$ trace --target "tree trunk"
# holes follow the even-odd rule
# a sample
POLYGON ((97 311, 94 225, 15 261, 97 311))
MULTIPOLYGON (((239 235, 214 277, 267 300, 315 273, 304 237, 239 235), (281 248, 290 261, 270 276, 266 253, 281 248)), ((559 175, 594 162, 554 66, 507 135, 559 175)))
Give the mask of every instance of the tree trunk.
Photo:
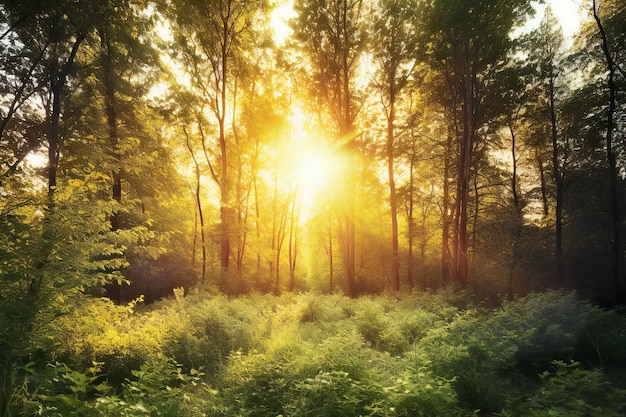
POLYGON ((447 134, 446 147, 444 154, 443 190, 442 213, 442 255, 441 263, 442 285, 446 286, 450 284, 452 280, 452 260, 450 248, 450 215, 449 211, 450 207, 450 174, 451 162, 450 158, 453 148, 452 144, 453 140, 451 132, 447 134))
POLYGON ((391 81, 389 89, 389 109, 387 117, 387 147, 386 151, 387 157, 390 197, 392 248, 391 273, 392 291, 400 291, 399 256, 398 233, 397 200, 396 189, 394 175, 394 144, 395 98, 395 84, 391 81))
POLYGON ((474 137, 473 126, 473 101, 471 81, 468 76, 466 81, 463 105, 462 107, 463 123, 462 141, 460 145, 460 151, 457 170, 457 190, 455 210, 455 220, 454 224, 455 228, 453 262, 453 282, 462 287, 467 284, 469 271, 467 254, 468 248, 468 237, 467 233, 469 188, 471 175, 471 157, 474 137))
POLYGON ((545 169, 543 161, 540 155, 537 155, 536 160, 539 173, 540 177, 540 183, 542 199, 543 219, 545 220, 549 213, 548 194, 545 169))
POLYGON ((57 77, 53 77, 51 84, 52 104, 51 113, 49 117, 48 146, 48 193, 51 205, 53 202, 53 195, 57 185, 57 174, 60 146, 60 125, 62 97, 67 79, 71 71, 76 55, 81 44, 86 35, 79 33, 75 40, 69 55, 62 67, 60 68, 60 72, 57 77))
POLYGON ((410 160, 409 181, 409 195, 407 219, 408 221, 408 255, 407 276, 410 289, 413 290, 414 286, 414 257, 413 253, 414 245, 415 222, 414 217, 414 192, 415 186, 414 182, 415 156, 414 141, 410 160))
MULTIPOLYGON (((183 131, 186 138, 186 143, 192 157, 194 164, 196 180, 195 201, 200 224, 202 261, 201 272, 201 283, 204 284, 206 275, 207 252, 205 232, 205 225, 201 198, 200 167, 190 142, 190 139, 185 127, 183 125, 183 131)), ((195 246, 194 248, 194 259, 195 257, 195 246)), ((194 237, 194 243, 195 241, 195 235, 194 237)))
POLYGON ((517 260, 519 241, 522 234, 523 216, 521 203, 518 190, 517 160, 516 147, 516 135, 511 122, 509 125, 509 130, 511 137, 511 153, 513 168, 511 180, 511 186, 514 206, 516 215, 515 222, 515 227, 510 270, 507 285, 507 296, 509 300, 513 300, 515 289, 515 271, 517 260))
POLYGON ((291 203, 290 224, 289 247, 289 278, 288 291, 291 292, 295 289, 295 273, 297 262, 298 248, 299 250, 298 239, 298 228, 299 216, 296 208, 298 191, 296 185, 296 189, 294 192, 294 196, 291 203))
POLYGON ((615 153, 613 149, 613 136, 614 122, 613 120, 616 107, 616 88, 614 79, 615 75, 616 64, 611 55, 606 34, 598 13, 595 0, 592 3, 593 9, 593 15, 602 38, 602 48, 606 61, 608 71, 609 107, 607 112, 606 139, 606 149, 608 164, 609 186, 612 232, 611 259, 611 263, 613 286, 613 302, 617 305, 622 304, 622 296, 620 264, 621 258, 621 242, 620 229, 621 223, 617 180, 619 173, 617 166, 615 153))
POLYGON ((562 235, 563 217, 563 200, 564 176, 559 162, 558 145, 557 118, 555 104, 554 74, 551 71, 548 85, 549 91, 549 107, 551 127, 552 158, 553 172, 553 177, 555 181, 556 191, 555 214, 555 263, 557 284, 562 287, 564 286, 563 256, 563 240, 562 235))

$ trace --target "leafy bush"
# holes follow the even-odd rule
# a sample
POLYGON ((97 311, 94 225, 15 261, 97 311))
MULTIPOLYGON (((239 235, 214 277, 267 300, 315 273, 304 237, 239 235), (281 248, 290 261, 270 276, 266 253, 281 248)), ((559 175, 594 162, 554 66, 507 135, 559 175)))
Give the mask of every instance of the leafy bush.
MULTIPOLYGON (((39 344, 42 355, 28 366, 20 367, 7 360, 0 381, 1 417, 26 415, 145 416, 278 416, 458 416, 473 415, 473 409, 510 416, 541 415, 542 409, 574 415, 615 415, 624 411, 618 396, 623 394, 599 371, 552 363, 552 359, 583 359, 586 363, 622 364, 626 323, 621 315, 591 306, 571 293, 555 292, 533 295, 506 303, 496 311, 472 307, 466 296, 455 296, 446 291, 433 295, 351 298, 338 295, 286 294, 280 297, 254 294, 236 299, 200 291, 186 295, 180 288, 174 297, 146 307, 139 303, 119 307, 104 299, 77 298, 48 324, 48 342, 39 344), (603 401, 614 401, 615 407, 603 405, 603 401), (556 366, 554 371, 543 373, 548 366, 556 366), (42 366, 51 359, 53 366, 42 366)), ((35 359, 36 350, 28 350, 23 358, 35 359)))
POLYGON ((389 407, 387 415, 403 417, 426 417, 462 415, 463 411, 460 407, 454 389, 449 381, 442 378, 436 378, 429 372, 418 371, 410 372, 405 371, 393 380, 393 385, 385 387, 389 407))
POLYGON ((577 341, 583 334, 583 324, 592 310, 589 304, 578 299, 573 292, 552 291, 539 294, 532 294, 514 302, 505 304, 502 310, 494 314, 489 320, 489 325, 501 328, 507 328, 515 340, 517 347, 515 358, 519 367, 529 374, 536 374, 547 368, 554 359, 569 360, 574 358, 577 341))
POLYGON ((616 417, 626 415, 626 390, 615 388, 607 379, 603 372, 597 369, 581 369, 579 362, 566 363, 562 361, 553 361, 554 369, 540 374, 543 383, 536 393, 526 398, 511 400, 508 407, 501 415, 508 417, 524 416, 545 417, 557 416, 578 417, 594 416, 601 417, 616 417))
POLYGON ((510 330, 505 328, 489 326, 477 311, 468 311, 446 326, 432 329, 418 344, 417 360, 427 362, 434 373, 449 380, 454 379, 454 386, 461 400, 473 408, 492 410, 499 408, 503 400, 502 396, 510 387, 510 371, 515 367, 514 357, 516 346, 510 330))
POLYGON ((579 356, 577 360, 600 364, 601 366, 612 365, 623 366, 626 362, 626 330, 626 316, 615 311, 604 310, 598 307, 591 306, 589 313, 584 320, 582 324, 582 331, 579 337, 576 349, 579 356))
POLYGON ((313 377, 297 382, 294 388, 295 394, 293 400, 286 408, 287 415, 296 416, 323 416, 334 417, 377 415, 377 405, 382 402, 382 390, 370 380, 354 380, 346 371, 321 371, 313 377))
POLYGON ((231 352, 240 350, 247 351, 254 347, 260 339, 263 328, 258 322, 262 317, 260 311, 253 309, 245 302, 245 298, 237 300, 229 300, 220 296, 207 297, 200 294, 182 298, 181 294, 170 304, 166 305, 166 309, 171 312, 176 321, 171 323, 171 327, 164 340, 163 353, 182 365, 188 370, 202 367, 210 375, 217 376, 226 364, 231 352))

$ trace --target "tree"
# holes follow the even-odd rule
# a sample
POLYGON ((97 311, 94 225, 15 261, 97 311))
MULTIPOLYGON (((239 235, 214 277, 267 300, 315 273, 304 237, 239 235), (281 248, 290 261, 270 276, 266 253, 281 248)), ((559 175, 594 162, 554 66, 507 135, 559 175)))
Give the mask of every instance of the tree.
POLYGON ((440 98, 443 105, 450 109, 450 123, 456 139, 456 164, 457 174, 453 224, 452 274, 454 282, 462 286, 468 281, 468 200, 474 149, 478 138, 477 132, 486 120, 484 99, 495 75, 499 71, 510 48, 511 41, 509 34, 516 25, 520 25, 533 11, 530 0, 518 0, 514 1, 494 0, 475 2, 461 2, 453 0, 435 0, 427 13, 425 27, 426 42, 430 46, 427 52, 429 65, 445 82, 449 94, 440 98))
MULTIPOLYGON (((608 164, 608 174, 610 183, 609 194, 612 229, 611 271, 613 279, 614 302, 618 305, 622 303, 622 292, 620 267, 622 256, 620 231, 621 227, 621 216, 618 191, 618 179, 620 175, 617 163, 617 157, 614 145, 614 119, 616 111, 617 94, 616 77, 619 70, 624 77, 626 75, 615 59, 616 54, 612 50, 606 31, 598 10, 597 1, 593 0, 592 5, 592 14, 597 25, 601 40, 601 46, 606 64, 608 92, 609 96, 606 117, 606 157, 608 164)), ((610 19, 624 22, 626 15, 626 7, 622 6, 615 8, 610 19)))
MULTIPOLYGON (((299 0, 293 5, 298 15, 295 25, 295 37, 311 65, 311 96, 313 101, 325 108, 328 116, 333 123, 337 140, 336 148, 344 150, 349 160, 355 160, 358 134, 355 124, 360 105, 360 99, 357 92, 356 79, 359 61, 366 45, 365 27, 364 22, 366 4, 361 0, 299 0)), ((346 278, 347 294, 356 295, 356 266, 355 207, 356 199, 355 190, 356 180, 354 167, 348 167, 343 179, 344 187, 342 194, 344 200, 341 210, 340 240, 346 278)))
POLYGON ((391 260, 392 264, 391 273, 392 288, 395 292, 400 290, 400 269, 398 227, 398 198, 396 188, 395 172, 396 144, 396 107, 401 100, 405 89, 409 85, 417 60, 416 55, 417 31, 413 19, 416 15, 415 10, 417 6, 414 1, 392 0, 381 0, 376 10, 370 41, 374 51, 374 60, 378 67, 374 82, 379 92, 387 123, 386 130, 386 152, 391 218, 391 260))
POLYGON ((243 59, 243 52, 248 45, 242 40, 254 29, 253 24, 261 17, 265 4, 258 0, 231 0, 204 2, 193 0, 179 0, 174 2, 171 9, 164 10, 165 14, 171 16, 175 29, 176 36, 174 48, 176 57, 181 60, 194 88, 213 114, 217 129, 217 169, 211 168, 211 173, 220 190, 220 216, 221 220, 220 241, 221 248, 220 259, 222 272, 228 272, 231 252, 231 235, 234 227, 235 217, 233 211, 235 185, 233 176, 230 170, 228 131, 229 116, 236 114, 234 95, 236 78, 234 74, 238 59, 243 59))
MULTIPOLYGON (((567 155, 563 145, 565 141, 560 138, 558 99, 559 95, 560 59, 559 55, 563 44, 563 36, 557 21, 550 7, 548 7, 539 28, 532 36, 534 40, 532 57, 538 71, 537 76, 541 94, 539 98, 539 106, 536 110, 536 115, 549 114, 548 122, 551 151, 552 176, 555 186, 555 260, 557 281, 562 287, 564 284, 563 255, 563 216, 564 210, 563 206, 565 186, 565 174, 567 155)), ((539 122, 540 126, 545 124, 539 122)))

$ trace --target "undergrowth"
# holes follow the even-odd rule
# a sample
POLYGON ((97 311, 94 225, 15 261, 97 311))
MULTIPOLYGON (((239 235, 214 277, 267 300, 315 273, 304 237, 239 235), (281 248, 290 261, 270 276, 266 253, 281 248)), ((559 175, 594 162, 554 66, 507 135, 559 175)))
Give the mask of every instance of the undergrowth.
POLYGON ((451 292, 394 297, 383 296, 352 299, 340 295, 290 294, 279 296, 253 294, 238 299, 198 291, 185 295, 181 289, 171 298, 146 307, 139 301, 128 306, 117 306, 104 299, 89 299, 57 317, 31 339, 27 351, 4 352, 0 382, 0 417, 37 415, 54 416, 456 416, 483 415, 519 416, 570 415, 618 416, 626 413, 624 382, 610 375, 619 375, 625 364, 626 322, 617 312, 603 310, 567 292, 547 292, 504 303, 500 308, 489 310, 473 304, 467 294, 451 292))

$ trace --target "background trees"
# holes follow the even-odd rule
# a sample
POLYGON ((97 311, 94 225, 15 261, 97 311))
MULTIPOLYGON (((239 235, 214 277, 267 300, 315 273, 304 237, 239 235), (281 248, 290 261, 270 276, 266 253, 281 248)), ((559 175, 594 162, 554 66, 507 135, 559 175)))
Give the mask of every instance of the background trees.
POLYGON ((116 300, 169 284, 199 282, 233 293, 315 288, 333 291, 340 282, 348 294, 469 284, 491 293, 522 293, 547 286, 569 286, 617 300, 623 289, 623 71, 619 64, 623 51, 623 5, 610 1, 586 4, 587 22, 573 46, 565 42, 549 9, 534 31, 524 26, 534 11, 531 1, 331 1, 295 2, 291 36, 276 36, 270 6, 260 1, 179 1, 152 3, 119 1, 100 6, 81 2, 47 4, 2 2, 0 80, 1 193, 5 254, 12 281, 6 291, 26 291, 33 272, 46 268, 59 242, 105 235, 116 250, 86 255, 84 263, 110 262, 99 279, 91 282, 91 268, 80 269, 87 283, 125 279, 135 283, 136 293, 108 294, 116 300), (56 206, 80 216, 92 209, 102 225, 82 234, 54 224, 56 206), (89 196, 82 202, 53 201, 58 189, 61 195, 89 196), (49 202, 42 198, 42 180, 48 186, 49 202), (37 261, 25 262, 28 251, 35 251, 37 261), (344 268, 336 268, 339 253, 344 268))

